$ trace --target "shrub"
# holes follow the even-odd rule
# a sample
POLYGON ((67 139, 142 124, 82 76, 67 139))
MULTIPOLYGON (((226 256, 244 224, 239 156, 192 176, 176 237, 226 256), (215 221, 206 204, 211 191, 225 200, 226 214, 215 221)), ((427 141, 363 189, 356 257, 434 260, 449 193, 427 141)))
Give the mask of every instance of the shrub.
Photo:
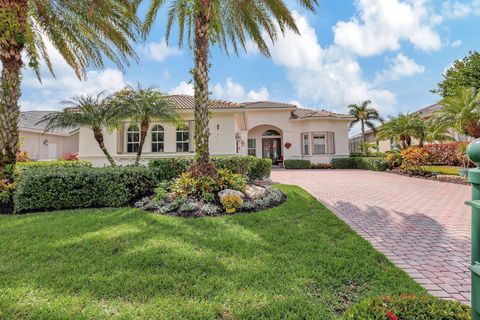
POLYGON ((92 167, 91 163, 87 161, 62 161, 59 160, 55 161, 49 161, 25 162, 17 163, 16 168, 17 173, 21 173, 27 170, 34 169, 50 169, 75 168, 79 168, 92 167))
POLYGON ((400 152, 392 151, 385 154, 385 160, 389 169, 394 169, 400 167, 402 163, 402 156, 400 152))
POLYGON ((299 159, 293 159, 289 160, 286 160, 284 161, 284 165, 285 169, 310 169, 311 165, 311 163, 309 160, 299 159))
MULTIPOLYGON (((263 159, 250 156, 224 156, 220 157, 213 157, 212 159, 218 169, 229 169, 232 173, 246 175, 248 179, 253 181, 259 179, 263 179, 269 176, 271 172, 272 164, 271 159, 263 159)), ((148 165, 149 167, 158 169, 159 177, 160 180, 171 180, 178 177, 187 170, 194 160, 193 158, 163 158, 151 160, 148 165)))
POLYGON ((230 189, 238 190, 239 191, 244 192, 247 185, 247 181, 243 174, 233 173, 231 171, 224 169, 219 169, 218 172, 218 180, 219 190, 230 189))
POLYGON ((356 166, 357 169, 371 170, 374 171, 386 171, 388 167, 387 161, 383 158, 368 157, 364 157, 362 158, 355 158, 356 166))
POLYGON ((332 164, 328 163, 320 163, 314 164, 312 163, 310 167, 312 169, 332 169, 334 168, 332 164))
POLYGON ((336 159, 332 159, 332 164, 334 168, 335 169, 355 169, 357 168, 356 163, 356 159, 358 158, 334 158, 336 159))
POLYGON ((19 177, 14 198, 14 208, 16 213, 45 210, 102 207, 118 207, 123 206, 139 198, 145 194, 152 192, 158 181, 153 170, 141 167, 73 168, 67 168, 52 168, 40 170, 27 170, 19 177))
MULTIPOLYGON (((447 143, 430 144, 423 146, 431 155, 431 162, 434 164, 439 165, 462 166, 462 158, 458 152, 459 148, 459 145, 464 144, 468 144, 465 142, 451 142, 447 143)), ((474 163, 469 165, 474 166, 474 163)))
POLYGON ((243 204, 243 200, 241 197, 234 195, 227 195, 223 197, 222 196, 221 203, 225 209, 235 209, 242 206, 243 204))
POLYGON ((17 163, 22 162, 26 162, 30 161, 30 159, 29 155, 27 151, 18 150, 16 154, 16 161, 17 163))
POLYGON ((423 173, 422 166, 428 164, 431 158, 431 155, 427 149, 420 147, 410 147, 401 151, 402 161, 402 168, 413 174, 419 174, 423 173))
POLYGON ((444 300, 429 296, 424 296, 420 297, 409 295, 396 297, 388 297, 368 298, 355 305, 345 313, 344 320, 371 319, 400 320, 428 319, 443 320, 470 320, 470 307, 454 301, 444 300))
POLYGON ((57 160, 62 161, 78 161, 79 159, 79 154, 76 152, 70 152, 65 154, 57 160))

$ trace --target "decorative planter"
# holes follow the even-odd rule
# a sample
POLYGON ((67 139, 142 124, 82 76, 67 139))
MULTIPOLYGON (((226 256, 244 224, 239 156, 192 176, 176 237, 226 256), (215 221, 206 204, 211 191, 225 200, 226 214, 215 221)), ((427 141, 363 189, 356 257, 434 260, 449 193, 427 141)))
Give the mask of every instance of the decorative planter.
POLYGON ((467 178, 468 177, 468 173, 469 169, 467 168, 462 168, 458 170, 459 172, 459 176, 463 178, 467 178))
POLYGON ((231 214, 236 212, 236 209, 234 208, 227 208, 226 210, 226 214, 227 213, 231 214))

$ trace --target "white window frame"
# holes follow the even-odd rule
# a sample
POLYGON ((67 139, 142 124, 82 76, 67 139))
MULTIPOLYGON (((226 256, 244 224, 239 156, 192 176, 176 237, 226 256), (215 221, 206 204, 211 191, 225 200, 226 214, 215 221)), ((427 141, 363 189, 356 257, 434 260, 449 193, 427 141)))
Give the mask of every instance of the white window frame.
POLYGON ((247 141, 247 150, 248 148, 247 154, 256 157, 257 152, 256 147, 256 139, 254 138, 249 138, 247 141), (253 142, 253 147, 250 146, 250 142, 253 142), (251 153, 252 150, 252 155, 251 153))
POLYGON ((178 126, 176 130, 176 136, 175 134, 176 140, 176 152, 181 153, 190 152, 190 130, 189 126, 178 126), (183 139, 181 140, 178 139, 178 134, 181 133, 183 139), (181 146, 181 150, 179 150, 179 146, 181 146), (186 141, 185 138, 185 133, 186 135, 186 141))
POLYGON ((152 127, 151 134, 151 152, 154 153, 163 153, 165 150, 165 131, 163 126, 158 124, 157 124, 152 127), (153 146, 157 146, 157 150, 155 151, 153 146), (154 139, 154 133, 155 135, 157 139, 154 139), (161 139, 158 138, 161 137, 161 139))
POLYGON ((310 133, 306 132, 302 132, 304 133, 301 133, 301 154, 304 155, 310 155, 311 148, 310 144, 310 133), (306 141, 306 145, 305 142, 305 137, 307 138, 306 141), (307 150, 305 150, 305 147, 307 147, 307 150))
POLYGON ((130 124, 132 125, 129 125, 126 131, 126 152, 129 153, 137 153, 140 146, 140 130, 139 126, 135 124, 130 124), (138 140, 134 142, 135 134, 137 134, 138 140), (130 145, 132 147, 132 151, 129 150, 130 145), (136 131, 132 130, 133 129, 135 129, 136 127, 136 131), (132 136, 132 139, 130 139, 130 136, 132 136))
POLYGON ((328 154, 327 145, 327 133, 325 132, 312 132, 311 137, 311 149, 312 155, 321 155, 328 154), (324 144, 323 143, 324 149, 324 151, 322 152, 316 152, 315 149, 315 136, 323 136, 324 144))

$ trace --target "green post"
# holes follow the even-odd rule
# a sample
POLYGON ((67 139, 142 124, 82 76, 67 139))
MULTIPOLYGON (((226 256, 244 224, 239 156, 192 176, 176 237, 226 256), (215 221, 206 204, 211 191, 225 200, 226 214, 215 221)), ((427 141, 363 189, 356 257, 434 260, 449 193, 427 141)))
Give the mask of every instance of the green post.
POLYGON ((477 168, 469 170, 468 175, 468 179, 472 186, 472 200, 465 203, 472 207, 471 244, 471 288, 472 318, 474 320, 480 320, 480 139, 476 139, 469 144, 466 152, 469 159, 477 165, 477 168))

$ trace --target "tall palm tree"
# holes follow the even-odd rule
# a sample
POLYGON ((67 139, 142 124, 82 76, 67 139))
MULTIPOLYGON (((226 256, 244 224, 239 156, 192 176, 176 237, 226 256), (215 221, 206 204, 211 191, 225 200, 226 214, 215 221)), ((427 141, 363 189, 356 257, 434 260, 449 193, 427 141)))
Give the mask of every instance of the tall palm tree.
POLYGON ((423 119, 421 119, 420 115, 416 113, 403 115, 405 114, 400 113, 396 118, 392 118, 384 123, 380 128, 378 132, 377 139, 381 140, 385 140, 392 139, 396 142, 400 143, 402 148, 405 149, 412 145, 412 139, 415 138, 419 140, 423 145, 423 140, 425 136, 425 125, 423 119))
POLYGON ((475 138, 480 138, 480 91, 474 88, 462 88, 457 91, 455 95, 449 96, 443 99, 440 103, 443 107, 435 115, 439 122, 448 127, 453 127, 457 131, 468 135, 475 138))
POLYGON ((169 101, 161 91, 155 88, 143 88, 139 85, 136 90, 131 88, 127 88, 119 92, 112 97, 109 102, 119 110, 121 118, 128 119, 133 122, 140 124, 140 136, 139 147, 136 156, 135 165, 139 164, 140 159, 147 134, 150 127, 150 123, 154 120, 163 122, 179 124, 181 122, 181 118, 175 108, 175 105, 169 101))
POLYGON ((115 162, 108 151, 104 143, 103 129, 113 129, 118 125, 120 117, 119 109, 108 103, 102 98, 103 92, 95 96, 89 95, 81 96, 77 96, 63 102, 66 107, 62 112, 52 113, 44 117, 39 123, 46 122, 46 127, 45 131, 49 131, 58 128, 66 128, 80 126, 88 127, 93 131, 94 137, 102 151, 112 166, 116 166, 115 162))
POLYGON ((53 75, 53 67, 47 49, 47 43, 51 43, 56 48, 80 79, 85 78, 87 67, 103 67, 105 58, 112 60, 116 65, 122 68, 127 65, 130 58, 138 59, 129 41, 136 41, 140 24, 136 16, 137 0, 85 0, 65 1, 43 0, 0 0, 0 60, 2 65, 0 99, 0 173, 11 179, 18 145, 18 127, 21 74, 22 67, 27 66, 35 70, 40 80, 40 62, 43 61, 53 75))
POLYGON ((379 114, 379 113, 376 109, 368 107, 371 103, 371 100, 366 100, 359 104, 352 104, 348 106, 349 112, 355 119, 350 124, 350 128, 351 128, 358 123, 362 124, 361 125, 362 138, 363 142, 366 142, 366 138, 365 127, 367 127, 372 130, 375 136, 377 131, 374 121, 383 122, 383 118, 379 114))
MULTIPOLYGON (((264 35, 274 42, 278 34, 278 30, 284 31, 288 29, 299 32, 292 15, 283 0, 262 0, 250 1, 228 0, 150 0, 150 6, 144 24, 145 35, 150 31, 159 10, 164 6, 168 6, 167 17, 166 38, 168 42, 173 25, 178 24, 179 37, 178 45, 182 47, 185 37, 194 54, 194 67, 192 71, 194 83, 195 109, 195 129, 196 163, 192 169, 193 173, 211 175, 215 174, 215 168, 209 158, 209 137, 210 133, 208 128, 209 118, 208 110, 209 98, 209 55, 210 45, 217 45, 228 53, 230 44, 234 52, 237 53, 239 45, 245 49, 249 38, 262 54, 269 56, 269 50, 264 35)), ((301 5, 308 9, 313 11, 319 0, 297 0, 301 5)))

